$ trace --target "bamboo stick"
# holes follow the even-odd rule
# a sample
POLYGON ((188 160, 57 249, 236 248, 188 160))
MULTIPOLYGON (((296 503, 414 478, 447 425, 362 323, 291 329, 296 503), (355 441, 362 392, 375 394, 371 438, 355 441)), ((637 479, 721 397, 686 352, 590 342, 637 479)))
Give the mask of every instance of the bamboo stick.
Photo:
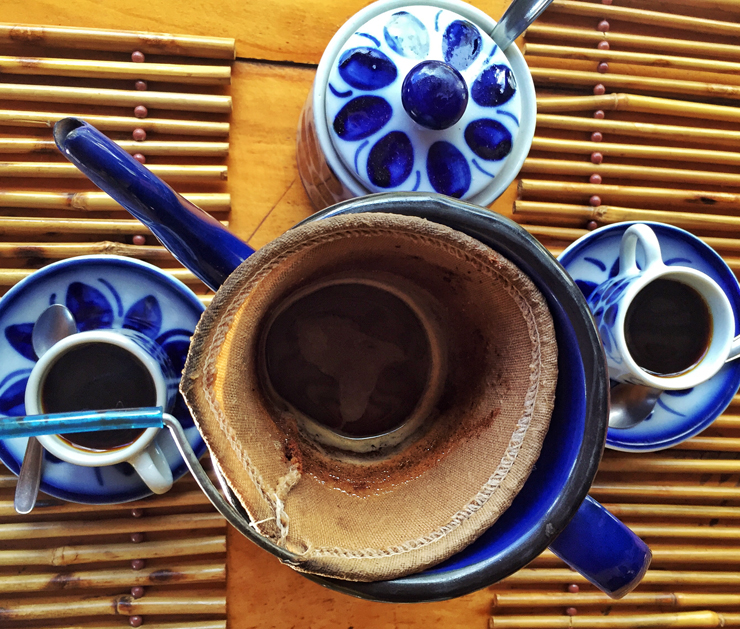
POLYGON ((35 47, 46 46, 80 49, 106 50, 128 52, 138 50, 147 53, 209 58, 226 59, 235 59, 235 40, 231 38, 176 35, 140 31, 120 31, 85 28, 77 28, 15 24, 2 24, 0 28, 0 43, 16 45, 27 42, 35 47))
POLYGON ((568 111, 592 111, 596 110, 629 111, 641 113, 662 113, 667 115, 733 122, 740 121, 740 109, 735 107, 698 102, 694 102, 633 94, 615 93, 596 96, 565 96, 541 97, 537 99, 538 112, 547 113, 554 113, 568 111))
MULTIPOLYGON (((148 229, 136 219, 65 219, 31 217, 0 217, 0 235, 7 236, 29 235, 37 237, 46 234, 52 234, 75 233, 93 235, 132 235, 148 233, 148 229)), ((227 227, 229 222, 222 221, 223 225, 227 227)))
POLYGON ((197 564, 193 563, 168 565, 166 569, 159 567, 146 567, 141 570, 133 571, 129 568, 124 569, 105 567, 95 570, 72 572, 60 572, 37 574, 28 573, 25 569, 19 569, 20 574, 0 576, 0 594, 13 594, 29 592, 51 592, 58 590, 113 588, 152 585, 163 585, 201 583, 219 583, 225 581, 226 568, 223 562, 207 564, 197 564))
MULTIPOLYGON (((523 224, 522 227, 538 239, 561 240, 570 243, 588 234, 590 230, 571 227, 557 227, 550 225, 535 225, 523 224)), ((740 253, 740 238, 724 238, 713 236, 698 236, 699 239, 717 251, 729 253, 740 253)), ((714 420, 712 426, 716 428, 727 428, 740 429, 740 416, 725 414, 714 420)), ((725 255, 725 261, 734 259, 725 255)), ((2 255, 2 244, 0 244, 0 258, 2 255)))
POLYGON ((636 524, 632 523, 629 526, 635 534, 643 538, 690 538, 700 540, 725 540, 737 542, 740 538, 740 528, 734 527, 724 527, 669 525, 636 524))
MULTIPOLYGON (((57 178, 65 178, 84 179, 85 175, 71 163, 61 162, 0 162, 0 177, 57 178)), ((227 179, 227 166, 223 165, 214 166, 168 165, 157 165, 146 166, 151 172, 166 180, 206 181, 222 181, 227 179)))
POLYGON ((50 128, 59 120, 70 116, 81 118, 103 131, 123 131, 130 132, 137 128, 141 128, 148 132, 196 136, 226 136, 229 132, 229 122, 218 122, 153 118, 140 119, 133 117, 46 112, 40 112, 9 110, 0 110, 0 126, 13 126, 43 128, 50 128))
POLYGON ((67 538, 76 536, 111 535, 124 533, 195 530, 225 527, 225 521, 220 514, 213 512, 206 513, 193 513, 181 518, 174 518, 170 515, 150 517, 141 519, 109 519, 66 521, 18 522, 0 523, 0 541, 39 539, 61 537, 67 538))
POLYGON ((731 211, 739 212, 740 208, 740 194, 709 191, 686 190, 671 188, 655 188, 640 186, 630 186, 521 179, 518 185, 520 198, 543 197, 552 202, 587 200, 594 195, 598 195, 603 202, 642 203, 649 205, 666 205, 673 209, 703 211, 707 209, 731 211))
MULTIPOLYGON (((710 143, 735 147, 740 143, 740 131, 675 125, 668 125, 639 122, 587 118, 571 116, 563 116, 551 114, 537 114, 537 128, 544 128, 589 132, 612 133, 616 135, 636 136, 642 139, 655 139, 672 141, 691 142, 706 144, 710 143)), ((596 144, 593 148, 598 150, 596 144)))
MULTIPOLYGON (((175 141, 146 141, 142 142, 134 141, 120 140, 115 142, 129 153, 141 153, 147 155, 186 156, 224 156, 228 154, 229 142, 197 142, 175 141)), ((35 138, 0 138, 0 153, 57 153, 58 149, 54 141, 35 138)))
POLYGON ((514 214, 525 220, 548 221, 560 224, 567 220, 571 224, 593 220, 600 224, 609 224, 625 221, 652 221, 663 222, 692 231, 709 231, 733 233, 740 230, 740 217, 720 215, 627 208, 602 205, 598 207, 528 201, 516 201, 514 205, 514 214))
POLYGON ((202 85, 222 85, 230 83, 231 73, 230 66, 158 63, 146 63, 124 62, 82 59, 35 58, 6 56, 0 56, 0 73, 7 74, 77 77, 84 78, 119 79, 139 79, 202 85))
MULTIPOLYGON (((34 273, 37 269, 22 269, 0 268, 0 286, 12 286, 34 273)), ((183 268, 163 268, 162 271, 184 283, 189 284, 200 281, 191 271, 183 268)))
POLYGON ((714 437, 695 437, 673 447, 672 450, 693 450, 720 452, 740 452, 740 438, 714 437))
POLYGON ((568 42, 572 44, 589 45, 595 46, 600 42, 605 40, 621 48, 636 48, 643 51, 652 51, 688 55, 698 55, 708 57, 712 59, 731 59, 740 60, 740 46, 688 40, 667 38, 616 32, 603 32, 592 29, 575 28, 536 22, 526 30, 526 39, 539 38, 568 42))
POLYGON ((702 33, 735 37, 740 36, 740 24, 691 16, 609 5, 600 5, 571 0, 555 0, 549 7, 549 12, 592 17, 599 19, 618 20, 638 23, 642 25, 650 25, 668 28, 689 30, 691 34, 702 33))
MULTIPOLYGON (((737 545, 731 546, 700 546, 696 545, 686 546, 650 543, 650 549, 653 555, 651 566, 655 568, 662 567, 691 566, 700 565, 712 566, 717 565, 726 567, 740 565, 740 549, 737 545)), ((541 567, 562 566, 562 560, 549 550, 545 550, 542 554, 531 563, 530 567, 541 567)))
POLYGON ((93 105, 106 105, 120 107, 134 107, 142 104, 151 109, 180 110, 202 112, 227 113, 231 112, 231 96, 166 92, 74 87, 10 84, 0 84, 0 99, 22 101, 53 103, 75 103, 93 105))
POLYGON ((153 155, 158 156, 195 156, 222 157, 228 155, 229 147, 229 142, 202 142, 180 141, 151 141, 115 140, 117 144, 126 151, 130 153, 141 153, 147 156, 153 155))
MULTIPOLYGON (((227 629, 226 620, 217 620, 180 621, 176 623, 161 623, 147 619, 146 629, 227 629)), ((91 625, 86 623, 82 625, 60 627, 57 629, 114 629, 109 625, 91 625)))
POLYGON ((54 548, 40 549, 0 550, 0 566, 24 566, 33 565, 64 566, 98 562, 118 561, 138 559, 167 558, 220 553, 225 552, 225 536, 216 536, 188 539, 186 544, 182 539, 150 542, 114 544, 82 545, 62 546, 54 548))
POLYGON ((687 501, 705 501, 740 500, 740 487, 678 484, 674 485, 642 482, 634 483, 607 482, 601 479, 597 479, 590 489, 590 493, 599 500, 610 499, 633 500, 642 502, 654 500, 666 501, 670 500, 687 501))
POLYGON ((580 592, 576 594, 559 592, 501 591, 493 593, 493 606, 500 608, 523 607, 563 607, 576 606, 580 607, 603 606, 657 606, 665 608, 714 608, 740 605, 740 594, 679 592, 633 592, 624 598, 616 600, 601 592, 580 592))
MULTIPOLYGON (((52 209, 67 209, 79 211, 101 211, 122 210, 121 206, 105 192, 59 192, 37 191, 0 191, 0 207, 52 209)), ((229 211, 231 204, 231 197, 229 193, 186 193, 182 196, 199 207, 210 212, 229 211)))
POLYGON ((672 95, 687 95, 705 98, 740 99, 740 86, 710 82, 681 80, 670 78, 661 78, 637 76, 624 74, 591 72, 544 67, 530 67, 531 74, 536 86, 586 86, 590 88, 598 84, 603 84, 608 91, 619 90, 628 90, 654 92, 672 95))
POLYGON ((608 503, 604 505, 615 515, 620 518, 633 518, 646 517, 663 519, 668 518, 716 519, 740 519, 740 507, 693 505, 645 504, 608 503))
MULTIPOLYGON (((588 233, 588 230, 575 228, 570 228, 540 225, 534 225, 524 224, 520 226, 541 241, 552 240, 561 240, 570 243, 588 233)), ((0 251, 2 250, 0 246, 0 251)))
POLYGON ((613 615, 605 616, 599 615, 587 616, 537 615, 520 616, 516 615, 496 616, 490 618, 489 625, 492 629, 569 629, 573 628, 594 629, 621 629, 681 627, 689 628, 721 627, 726 626, 724 616, 712 611, 698 611, 694 612, 662 613, 617 616, 613 615))
POLYGON ((616 179, 658 181, 670 183, 726 186, 740 187, 740 174, 730 173, 692 170, 681 168, 672 168, 635 166, 618 164, 595 164, 578 161, 528 157, 525 161, 521 173, 526 174, 539 174, 589 177, 592 173, 600 174, 602 178, 611 177, 616 179))
MULTIPOLYGON (((708 586, 712 585, 727 587, 740 586, 740 573, 736 572, 690 571, 680 571, 652 569, 645 574, 640 585, 659 585, 708 586)), ((524 568, 504 579, 501 583, 512 584, 564 584, 575 583, 582 584, 587 583, 586 579, 571 569, 543 568, 524 568)))
MULTIPOLYGON (((716 429, 740 429, 740 416, 734 415, 726 414, 719 417, 712 423, 712 427, 716 429)), ((737 404, 734 400, 732 404, 737 404)))
POLYGON ((656 66, 662 69, 670 69, 703 71, 717 73, 737 74, 740 70, 740 63, 701 58, 666 55, 658 55, 641 52, 632 52, 616 50, 605 50, 570 46, 526 43, 523 52, 527 55, 563 59, 600 62, 604 61, 609 62, 632 64, 640 66, 656 66))
POLYGON ((685 473, 694 474, 740 474, 740 460, 730 459, 692 459, 681 457, 666 457, 654 456, 648 457, 636 455, 606 456, 601 462, 599 470, 605 472, 626 472, 635 473, 639 472, 681 474, 685 473))
POLYGON ((147 596, 136 600, 132 595, 125 595, 101 597, 81 597, 70 601, 69 597, 3 601, 3 619, 11 621, 48 620, 54 619, 95 616, 172 615, 174 609, 179 614, 188 615, 205 614, 222 615, 226 613, 226 603, 224 594, 212 595, 184 593, 164 596, 147 596))
MULTIPOLYGON (((66 502, 51 498, 39 498, 33 512, 40 515, 79 514, 115 511, 124 511, 128 512, 136 508, 159 508, 205 506, 211 506, 210 502, 203 492, 199 490, 177 493, 172 491, 163 496, 157 496, 130 503, 123 503, 104 505, 89 505, 66 502)), ((13 499, 8 500, 0 500, 0 516, 17 516, 13 504, 13 499)))
POLYGON ((172 260, 172 254, 162 246, 135 245, 110 241, 87 243, 8 242, 0 242, 0 258, 10 258, 40 260, 56 260, 76 256, 105 254, 127 256, 156 261, 172 260))
POLYGON ((596 150, 604 156, 640 159, 650 159, 664 161, 679 161, 729 165, 736 166, 740 165, 740 152, 723 151, 693 148, 670 147, 603 142, 596 143, 588 141, 565 140, 557 138, 534 137, 531 150, 590 155, 596 150))

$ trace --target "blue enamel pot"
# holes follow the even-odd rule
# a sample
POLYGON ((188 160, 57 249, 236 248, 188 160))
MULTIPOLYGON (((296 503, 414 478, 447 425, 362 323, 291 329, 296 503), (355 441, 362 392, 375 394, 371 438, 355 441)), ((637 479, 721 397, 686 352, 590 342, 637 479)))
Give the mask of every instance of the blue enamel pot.
MULTIPOLYGON (((477 239, 509 259, 533 280, 545 297, 554 320, 558 344, 558 378, 555 407, 542 452, 526 484, 504 515, 473 544, 443 563, 425 571, 389 581, 362 583, 308 576, 331 588, 360 597, 393 602, 416 602, 448 599, 485 587, 522 568, 548 547, 611 597, 621 597, 637 585, 649 565, 651 554, 646 545, 602 506, 587 496, 603 453, 608 425, 608 377, 599 337, 583 295, 558 262, 520 226, 506 218, 461 201, 430 193, 389 193, 363 197, 341 203, 308 218, 311 222, 339 214, 377 212, 415 216, 440 223, 477 239)), ((181 263, 216 290, 226 278, 253 250, 222 227, 215 219, 193 206, 90 125, 70 117, 55 125, 55 138, 60 149, 89 178, 145 224, 181 263)), ((237 528, 256 543, 290 564, 290 553, 257 534, 248 525, 237 528)))

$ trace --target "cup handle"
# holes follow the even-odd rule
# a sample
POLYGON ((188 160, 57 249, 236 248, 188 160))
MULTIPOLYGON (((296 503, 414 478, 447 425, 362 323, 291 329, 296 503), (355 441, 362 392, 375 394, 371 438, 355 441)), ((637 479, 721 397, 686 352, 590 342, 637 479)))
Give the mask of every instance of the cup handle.
POLYGON ((147 449, 136 455, 128 461, 134 468, 146 485, 156 494, 164 494, 172 487, 173 481, 172 471, 166 458, 159 447, 156 443, 152 443, 147 449))
POLYGON ((620 275, 634 275, 640 272, 636 260, 636 250, 638 242, 641 244, 646 258, 646 266, 643 271, 655 265, 663 265, 660 246, 658 239, 654 232, 648 225, 642 224, 633 224, 624 233, 620 245, 620 252, 619 256, 620 266, 620 275))
POLYGON ((736 359, 740 356, 740 336, 738 336, 733 339, 728 357, 725 362, 729 362, 736 359))
POLYGON ((623 597, 637 586, 647 570, 652 557, 650 549, 640 538, 598 502, 587 496, 574 517, 566 528, 550 545, 550 550, 597 587, 613 598, 617 599, 623 597))

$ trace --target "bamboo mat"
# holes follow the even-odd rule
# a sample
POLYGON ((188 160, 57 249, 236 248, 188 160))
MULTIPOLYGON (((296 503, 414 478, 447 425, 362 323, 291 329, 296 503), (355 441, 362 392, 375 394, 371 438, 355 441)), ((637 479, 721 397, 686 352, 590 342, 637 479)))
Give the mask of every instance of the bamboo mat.
MULTIPOLYGON (((51 135, 55 120, 75 114, 94 124, 187 197, 227 223, 231 197, 226 188, 230 101, 228 93, 234 49, 234 40, 146 33, 0 25, 0 285, 0 295, 34 270, 56 260, 92 253, 122 254, 152 262, 190 286, 206 304, 211 294, 190 272, 182 268, 151 234, 109 197, 98 190, 58 153, 51 135)), ((226 624, 226 524, 188 475, 165 495, 123 505, 83 506, 41 496, 32 514, 19 517, 12 508, 16 477, 0 465, 0 627, 100 628, 144 625, 152 629, 223 629, 226 624)))
MULTIPOLYGON (((557 255, 571 242, 599 226, 627 220, 655 220, 679 226, 699 236, 720 253, 736 274, 740 268, 740 55, 740 3, 733 0, 684 0, 677 2, 556 0, 525 35, 524 51, 538 91, 538 122, 532 149, 520 175, 512 216, 557 255)), ((491 628, 740 627, 740 399, 736 396, 728 410, 700 435, 666 451, 638 455, 606 451, 591 493, 649 543, 655 557, 642 585, 619 602, 611 600, 567 568, 548 551, 523 570, 492 588, 491 628)))
POLYGON ((60 155, 52 139, 53 122, 67 115, 78 115, 95 125, 186 197, 227 224, 231 200, 226 186, 229 131, 231 61, 235 55, 233 39, 190 37, 161 34, 0 24, 0 294, 44 264, 72 256, 99 253, 128 255, 154 263, 193 288, 205 304, 211 299, 208 291, 190 271, 182 268, 145 228, 105 194, 99 191, 70 163, 60 155))
MULTIPOLYGON (((535 44, 594 50, 606 38, 612 50, 682 58, 739 63, 733 26, 740 23, 740 10, 735 0, 614 1, 621 6, 557 0, 526 36, 526 59, 535 72, 540 101, 537 140, 521 176, 522 193, 514 216, 556 253, 596 224, 625 220, 593 209, 624 209, 672 212, 665 223, 694 216, 704 223, 686 226, 719 250, 735 271, 740 260, 731 219, 739 215, 733 194, 740 194, 740 174, 733 156, 740 111, 731 90, 698 92, 695 83, 736 86, 730 70, 716 71, 696 66, 671 70, 664 59, 649 64, 603 57, 582 59, 531 52, 535 44), (678 13, 722 22, 729 31, 685 30, 676 25, 678 13), (646 86, 640 79, 666 76, 689 83, 675 93, 646 86), (543 102, 548 97, 592 97, 596 78, 606 86, 603 101, 550 101, 548 111, 543 102), (581 84, 566 83, 556 69, 575 69, 588 75, 581 84), (614 17, 613 12, 626 8, 664 13, 660 16, 614 17), (535 219, 521 210, 525 202, 550 203, 535 219), (591 163, 595 131, 601 132, 602 164, 591 163), (577 185, 565 192, 532 188, 541 182, 577 185), (537 35, 539 27, 567 28, 580 34, 537 35), (658 157, 637 153, 644 145, 664 148, 658 157), (611 23, 606 35, 596 27, 606 18, 611 23), (693 153, 677 159, 676 148, 693 149, 693 153), (668 100, 684 103, 680 116, 668 100), (605 59, 609 66, 605 74, 595 68, 605 59), (589 183, 593 173, 602 176, 601 184, 589 183), (568 205, 580 208, 577 216, 568 213, 568 205), (702 81, 695 73, 711 74, 711 80, 702 81), (711 116, 700 106, 712 102, 711 116), (605 118, 592 117, 601 108, 605 118)), ((646 539, 656 555, 643 585, 620 602, 610 601, 548 552, 524 569, 499 584, 454 601, 418 606, 382 605, 360 601, 317 587, 242 539, 230 541, 231 573, 245 589, 230 601, 231 627, 443 627, 703 627, 740 626, 740 501, 740 397, 704 434, 666 452, 639 456, 608 452, 591 493, 646 539)), ((0 267, 29 270, 65 255, 77 255, 90 246, 137 255, 168 269, 178 267, 142 228, 129 226, 129 232, 77 232, 71 217, 82 218, 87 230, 94 220, 125 220, 130 217, 93 194, 54 208, 0 204, 0 217, 23 217, 12 237, 0 228, 0 267), (63 233, 33 224, 32 218, 70 218, 70 228, 63 233), (12 243, 50 244, 49 252, 22 254, 12 243), (133 245, 133 235, 145 235, 146 245, 133 245), (90 211, 86 204, 104 204, 90 211)), ((149 139, 179 140, 175 126, 156 127, 155 122, 200 121, 187 135, 192 142, 228 140, 228 114, 161 110, 149 103, 147 119, 135 119, 131 102, 121 106, 27 100, 1 106, 0 120, 31 121, 38 126, 0 125, 0 137, 50 138, 48 123, 65 113, 81 113, 116 139, 129 140, 135 124, 144 125, 149 139)), ((72 536, 39 540, 24 532, 25 541, 0 541, 0 550, 131 544, 127 525, 166 515, 213 512, 189 479, 182 479, 168 495, 150 499, 141 519, 132 518, 133 505, 95 508, 56 504, 33 512, 36 520, 86 523, 102 518, 111 524, 110 535, 72 536)), ((87 617, 15 621, 7 626, 72 627, 128 626, 126 611, 133 582, 55 589, 40 577, 37 592, 0 593, 0 603, 43 597, 74 605, 90 598, 99 607, 87 617)), ((140 612, 147 627, 224 627, 223 615, 172 617, 152 611, 174 608, 157 601, 185 588, 191 601, 222 587, 223 575, 210 582, 145 586, 150 608, 140 612)), ((250 78, 273 89, 287 75, 297 84, 286 101, 299 110, 310 82, 310 68, 249 65, 250 78)), ((42 192, 62 181, 59 192, 91 192, 82 178, 48 180, 0 176, 0 190, 42 192)), ((170 180, 184 194, 226 194, 225 181, 170 180)), ((169 157, 147 153, 147 165, 223 165, 222 158, 169 157)), ((27 567, 14 558, 11 566, 0 567, 0 574, 16 577, 37 573, 51 574, 56 569, 42 564, 27 567)), ((298 185, 281 205, 285 216, 306 213, 309 205, 298 185)), ((146 530, 147 541, 190 535, 192 539, 204 537, 192 527, 190 532, 146 530)), ((78 82, 130 90, 131 79, 98 78, 78 82)), ((224 94, 227 87, 176 84, 183 93, 224 94)), ((36 47, 19 51, 17 39, 5 38, 6 56, 40 55, 36 47)), ((2 476, 0 500, 10 509, 15 480, 2 476)), ((102 58, 127 62, 134 47, 129 43, 102 58)), ((133 554, 111 563, 146 583, 146 573, 128 570, 133 554)), ((146 558, 147 566, 180 565, 181 558, 146 558)), ((36 162, 52 161, 52 154, 33 153, 13 159, 36 162)), ((147 64, 173 58, 142 47, 147 64)), ((63 567, 71 572, 91 572, 102 563, 63 567)), ((36 78, 33 83, 63 85, 72 79, 36 78)), ((27 84, 33 80, 2 74, 4 83, 27 84)), ((168 86, 149 77, 148 90, 164 91, 168 86)), ((0 525, 23 519, 5 510, 0 525)), ((208 565, 211 556, 192 555, 194 565, 208 565)), ((217 215, 226 222, 229 205, 224 204, 217 215)), ((194 287, 207 303, 207 291, 196 283, 194 287)), ((284 178, 295 176, 286 160, 284 178)), ((85 58, 90 53, 78 51, 68 57, 85 58)), ((198 64, 222 64, 200 58, 198 64)), ((292 130, 284 146, 293 145, 292 130)))

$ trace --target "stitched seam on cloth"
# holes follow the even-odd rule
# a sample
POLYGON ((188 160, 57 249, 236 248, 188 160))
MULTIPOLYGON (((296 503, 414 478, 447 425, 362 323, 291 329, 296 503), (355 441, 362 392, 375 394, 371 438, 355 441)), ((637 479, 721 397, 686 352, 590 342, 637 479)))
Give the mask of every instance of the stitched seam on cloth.
MULTIPOLYGON (((451 243, 415 232, 405 224, 393 228, 361 227, 348 228, 341 226, 335 234, 322 233, 302 240, 278 255, 261 268, 235 294, 230 296, 222 317, 213 334, 213 342, 210 346, 204 362, 204 369, 211 385, 215 378, 216 356, 245 297, 261 280, 286 259, 318 244, 326 244, 345 238, 358 238, 364 236, 403 236, 412 241, 422 242, 441 248, 458 259, 463 260, 474 265, 476 269, 492 277, 494 273, 501 280, 505 290, 515 299, 526 321, 531 339, 536 339, 538 334, 534 315, 528 303, 519 290, 504 276, 468 253, 451 243)), ((525 397, 525 412, 519 420, 502 460, 496 470, 471 502, 464 508, 456 513, 449 522, 427 536, 382 549, 314 548, 310 554, 316 556, 331 556, 349 558, 378 558, 410 552, 439 540, 464 523, 486 504, 508 473, 515 462, 530 423, 537 393, 540 369, 540 357, 539 344, 534 342, 533 359, 535 364, 530 375, 530 386, 525 397)), ((213 386, 208 386, 204 395, 212 412, 243 467, 263 497, 274 508, 281 541, 285 539, 281 515, 287 517, 283 510, 283 502, 277 494, 272 494, 265 486, 263 478, 254 467, 243 445, 237 441, 233 430, 228 425, 224 414, 213 393, 213 386)))

